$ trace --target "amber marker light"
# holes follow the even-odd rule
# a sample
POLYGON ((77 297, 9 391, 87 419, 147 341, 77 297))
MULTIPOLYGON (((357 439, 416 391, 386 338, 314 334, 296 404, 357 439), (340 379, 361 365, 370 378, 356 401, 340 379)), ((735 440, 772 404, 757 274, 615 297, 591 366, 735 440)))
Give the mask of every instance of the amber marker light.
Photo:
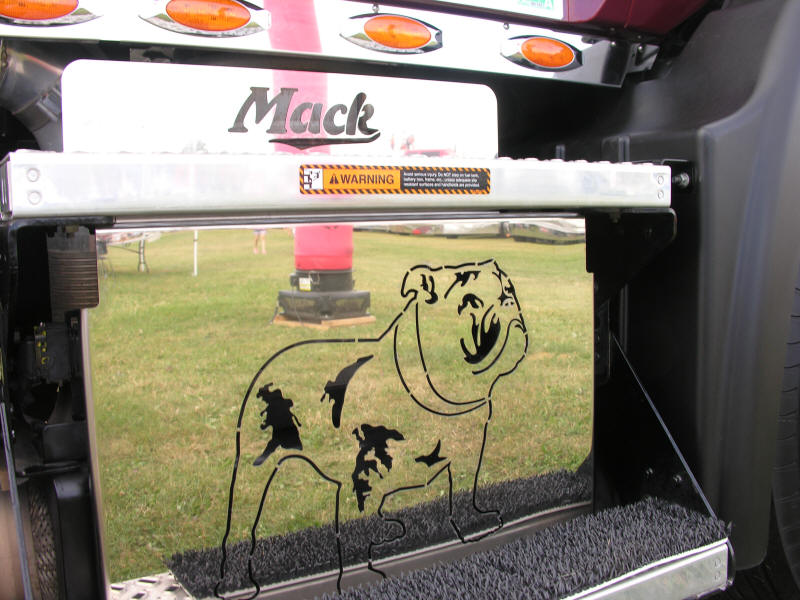
POLYGON ((387 47, 402 50, 407 50, 421 48, 430 42, 432 36, 428 28, 420 22, 410 18, 396 15, 381 15, 370 18, 364 25, 364 33, 373 41, 387 47))
POLYGON ((78 0, 0 0, 0 16, 19 21, 42 21, 58 19, 72 13, 78 7, 78 0))
POLYGON ((576 58, 576 54, 575 50, 564 42, 552 38, 542 37, 531 37, 523 42, 520 47, 521 55, 535 66, 546 69, 562 69, 572 65, 576 58))
POLYGON ((250 13, 247 8, 233 0, 171 0, 166 6, 166 11, 170 18, 182 25, 191 29, 207 32, 225 32, 235 30, 247 25, 250 20, 250 13))
POLYGON ((364 14, 350 17, 344 25, 340 35, 345 39, 368 50, 394 54, 419 54, 434 51, 442 47, 442 31, 433 25, 413 18, 395 14, 380 13, 382 14, 364 14))

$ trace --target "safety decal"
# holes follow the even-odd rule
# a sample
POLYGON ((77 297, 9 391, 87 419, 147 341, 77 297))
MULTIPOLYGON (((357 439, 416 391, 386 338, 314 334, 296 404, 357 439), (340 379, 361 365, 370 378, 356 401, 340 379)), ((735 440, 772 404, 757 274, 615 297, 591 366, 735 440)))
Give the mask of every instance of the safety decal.
POLYGON ((369 165, 302 165, 298 173, 301 194, 473 194, 489 194, 491 186, 491 172, 488 168, 379 166, 369 165))

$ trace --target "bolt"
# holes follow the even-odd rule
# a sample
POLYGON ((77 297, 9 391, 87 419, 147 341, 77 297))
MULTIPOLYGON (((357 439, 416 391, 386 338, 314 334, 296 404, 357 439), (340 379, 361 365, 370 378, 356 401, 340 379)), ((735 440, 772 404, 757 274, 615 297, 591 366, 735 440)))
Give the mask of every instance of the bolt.
POLYGON ((503 26, 504 30, 509 30, 510 27, 509 23, 503 23, 503 26))
POLYGON ((679 188, 684 189, 688 188, 691 183, 691 178, 688 173, 682 172, 672 176, 671 183, 675 186, 679 188))
POLYGON ((655 473, 654 469, 650 467, 646 468, 646 469, 644 474, 647 479, 649 479, 653 477, 655 473))
POLYGON ((672 477, 672 481, 675 486, 678 487, 683 484, 683 476, 680 474, 676 474, 672 477))
POLYGON ((659 190, 657 195, 659 200, 663 200, 664 196, 664 192, 663 190, 659 190))
POLYGON ((379 11, 379 5, 376 3, 375 2, 372 6, 372 11, 377 14, 379 11))
POLYGON ((42 200, 42 196, 40 192, 36 191, 32 191, 28 193, 28 199, 30 204, 35 205, 39 204, 42 200))
POLYGON ((657 177, 657 181, 658 185, 663 185, 664 183, 664 176, 662 175, 658 175, 657 177))
POLYGON ((38 169, 34 168, 31 168, 26 172, 27 178, 30 182, 34 183, 39 180, 40 174, 40 173, 38 169))

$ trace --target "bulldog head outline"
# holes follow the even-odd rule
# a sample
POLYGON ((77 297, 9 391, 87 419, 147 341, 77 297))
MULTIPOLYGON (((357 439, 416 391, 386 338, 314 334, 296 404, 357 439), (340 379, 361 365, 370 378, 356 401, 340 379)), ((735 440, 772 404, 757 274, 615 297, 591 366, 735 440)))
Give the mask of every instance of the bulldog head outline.
MULTIPOLYGON (((512 281, 494 259, 484 261, 437 267, 421 265, 408 269, 401 287, 401 295, 412 299, 405 309, 413 308, 416 327, 417 346, 420 362, 426 373, 426 378, 434 394, 445 403, 455 405, 470 405, 488 400, 498 380, 514 371, 524 358, 528 345, 528 333, 512 281), (447 331, 423 325, 427 322, 450 323, 447 331), (445 368, 429 369, 430 357, 434 357, 445 368)), ((398 370, 399 377, 403 380, 403 373, 398 370)))

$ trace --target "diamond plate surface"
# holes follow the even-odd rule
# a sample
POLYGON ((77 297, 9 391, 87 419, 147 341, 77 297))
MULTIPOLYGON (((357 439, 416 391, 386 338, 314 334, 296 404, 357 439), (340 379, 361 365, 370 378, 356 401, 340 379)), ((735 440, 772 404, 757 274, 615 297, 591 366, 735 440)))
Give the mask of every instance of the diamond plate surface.
POLYGON ((183 600, 192 598, 176 580, 171 573, 167 572, 109 585, 109 600, 183 600))

